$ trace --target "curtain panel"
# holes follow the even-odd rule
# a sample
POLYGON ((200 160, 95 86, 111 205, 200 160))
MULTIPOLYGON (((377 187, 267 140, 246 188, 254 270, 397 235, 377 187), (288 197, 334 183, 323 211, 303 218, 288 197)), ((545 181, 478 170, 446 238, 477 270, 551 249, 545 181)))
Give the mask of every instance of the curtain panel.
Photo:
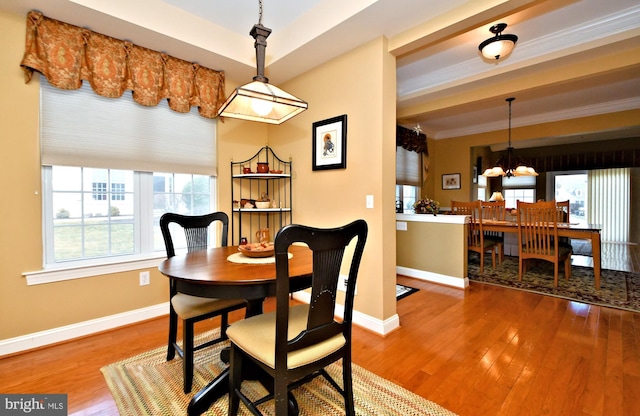
POLYGON ((134 101, 145 106, 156 106, 161 100, 166 98, 171 109, 181 113, 189 112, 192 106, 197 106, 201 116, 214 119, 225 98, 224 94, 225 72, 217 71, 124 41, 112 38, 86 29, 48 18, 38 11, 30 11, 27 16, 27 24, 25 52, 21 65, 25 72, 26 83, 30 81, 35 70, 45 76, 51 85, 61 89, 74 90, 81 87, 83 80, 87 80, 98 95, 110 98, 120 98, 125 90, 132 90, 134 101))

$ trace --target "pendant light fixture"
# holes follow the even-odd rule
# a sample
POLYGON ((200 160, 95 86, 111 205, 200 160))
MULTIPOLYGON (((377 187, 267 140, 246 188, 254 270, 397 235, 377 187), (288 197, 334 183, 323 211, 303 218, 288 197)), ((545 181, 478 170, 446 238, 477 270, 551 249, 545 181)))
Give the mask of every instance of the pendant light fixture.
POLYGON ((508 26, 504 23, 498 23, 490 28, 490 31, 495 34, 495 36, 484 41, 479 45, 479 49, 485 58, 491 60, 498 60, 502 57, 507 56, 513 50, 518 39, 517 35, 509 34, 502 35, 503 30, 508 26))
POLYGON ((271 30, 262 25, 262 0, 259 0, 259 23, 253 26, 250 34, 255 40, 257 73, 252 82, 236 88, 219 109, 218 116, 235 118, 273 124, 280 124, 287 120, 304 111, 308 108, 308 103, 270 84, 264 74, 266 46, 266 38, 271 34, 271 30))
POLYGON ((538 174, 533 167, 529 167, 522 163, 514 156, 513 151, 514 150, 511 144, 511 110, 512 102, 516 99, 512 97, 505 100, 509 103, 509 116, 508 139, 508 145, 506 153, 498 160, 493 168, 486 169, 482 176, 489 177, 493 177, 504 176, 508 177, 517 176, 538 176, 538 174))

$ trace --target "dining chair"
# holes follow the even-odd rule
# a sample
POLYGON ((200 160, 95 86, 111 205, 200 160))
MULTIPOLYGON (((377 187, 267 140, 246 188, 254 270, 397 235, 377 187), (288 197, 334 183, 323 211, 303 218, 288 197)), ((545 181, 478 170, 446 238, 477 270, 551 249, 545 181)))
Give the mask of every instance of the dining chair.
MULTIPOLYGON (((227 339, 226 332, 228 325, 228 313, 246 307, 246 301, 238 299, 221 299, 193 296, 178 292, 174 281, 170 279, 170 292, 169 331, 167 357, 167 361, 172 360, 177 352, 183 360, 183 392, 188 393, 192 390, 194 352, 227 339), (220 334, 218 338, 194 345, 194 323, 218 316, 221 318, 220 334), (182 347, 177 343, 178 317, 183 321, 182 347)), ((179 233, 183 232, 188 252, 206 250, 209 246, 210 225, 221 223, 221 233, 220 246, 227 246, 228 238, 228 226, 229 220, 227 214, 223 212, 216 212, 198 216, 190 216, 173 213, 165 213, 160 219, 160 227, 163 237, 168 258, 175 256, 175 241, 183 236, 178 237, 179 233)))
POLYGON ((467 246, 468 250, 478 253, 480 257, 480 274, 484 274, 484 258, 485 252, 491 252, 493 269, 496 267, 496 253, 497 245, 495 241, 485 238, 483 227, 481 209, 481 201, 465 202, 452 200, 451 205, 452 213, 459 215, 466 215, 470 217, 469 223, 467 225, 467 246))
POLYGON ((569 279, 571 271, 571 246, 567 247, 559 244, 558 233, 558 217, 556 201, 546 201, 531 203, 517 201, 519 261, 519 274, 517 278, 521 281, 526 269, 526 262, 530 259, 540 259, 554 263, 554 287, 558 287, 559 264, 563 262, 565 279, 569 279))
POLYGON ((345 398, 345 415, 354 415, 351 362, 352 315, 357 275, 368 233, 367 223, 363 220, 357 220, 349 224, 338 228, 323 229, 294 224, 287 225, 278 231, 274 241, 276 261, 276 311, 256 316, 232 324, 227 331, 231 343, 229 415, 237 415, 240 400, 249 408, 252 414, 259 415, 258 405, 274 398, 276 416, 288 415, 289 406, 297 411, 297 403, 290 390, 321 375, 345 398), (313 267, 311 293, 309 304, 290 306, 289 295, 290 289, 288 255, 288 248, 295 243, 305 243, 313 252, 313 267), (241 388, 243 369, 253 363, 265 372, 272 385, 271 393, 260 399, 253 401, 244 394, 241 388), (335 319, 335 314, 338 283, 340 279, 346 279, 343 319, 335 319), (325 370, 325 366, 342 359, 342 388, 325 370), (349 252, 353 253, 350 260, 343 261, 349 252), (340 274, 343 269, 348 271, 346 275, 340 274))
MULTIPOLYGON (((482 217, 483 220, 506 221, 506 201, 481 201, 482 217)), ((504 232, 484 231, 484 237, 489 240, 494 241, 499 252, 498 260, 498 264, 502 264, 504 260, 504 232)))

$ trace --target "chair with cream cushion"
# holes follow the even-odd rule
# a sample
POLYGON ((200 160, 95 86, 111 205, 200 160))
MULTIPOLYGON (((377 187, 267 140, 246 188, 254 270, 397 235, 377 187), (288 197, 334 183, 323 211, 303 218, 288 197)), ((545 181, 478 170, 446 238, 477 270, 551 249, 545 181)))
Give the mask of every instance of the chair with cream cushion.
MULTIPOLYGON (((170 279, 170 299, 169 332, 167 361, 172 360, 177 352, 183 359, 183 391, 188 394, 192 389, 194 352, 201 349, 227 339, 226 334, 226 329, 228 325, 228 313, 246 307, 246 301, 239 299, 218 299, 194 296, 177 292, 174 281, 170 279), (220 337, 194 346, 194 323, 218 316, 221 318, 220 337), (182 347, 177 343, 178 318, 183 319, 183 326, 182 347)), ((206 250, 209 246, 209 229, 212 224, 221 223, 221 230, 220 246, 227 246, 228 236, 228 216, 222 211, 199 216, 190 216, 171 213, 164 214, 160 220, 160 225, 168 258, 175 256, 175 242, 179 234, 183 233, 188 252, 206 250)))
POLYGON ((227 333, 231 343, 229 415, 237 415, 240 400, 255 414, 261 414, 256 406, 274 398, 276 416, 287 415, 289 406, 297 410, 297 403, 289 390, 321 375, 345 398, 345 414, 353 416, 354 412, 351 372, 351 325, 356 279, 367 236, 367 223, 363 220, 358 220, 342 227, 329 229, 321 229, 298 225, 288 225, 281 229, 275 236, 276 276, 276 311, 256 316, 235 323, 229 327, 227 333), (313 269, 310 304, 290 306, 288 260, 288 247, 295 243, 305 243, 313 252, 313 269), (250 372, 263 371, 268 381, 265 386, 272 394, 253 402, 242 393, 243 369, 256 365, 260 368, 250 372), (338 283, 343 277, 340 270, 345 270, 347 281, 343 317, 342 321, 334 318, 338 283), (328 365, 342 358, 343 388, 330 377, 324 369, 328 365), (351 253, 351 260, 342 261, 350 256, 344 253, 351 253))

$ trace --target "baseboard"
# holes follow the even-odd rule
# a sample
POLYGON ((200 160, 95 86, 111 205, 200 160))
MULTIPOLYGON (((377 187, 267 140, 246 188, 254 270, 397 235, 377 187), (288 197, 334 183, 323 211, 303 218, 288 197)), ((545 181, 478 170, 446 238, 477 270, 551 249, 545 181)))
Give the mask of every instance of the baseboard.
MULTIPOLYGON (((353 314, 353 324, 364 328, 377 334, 384 336, 398 328, 400 326, 399 317, 396 313, 391 317, 383 321, 360 312, 354 309, 353 314)), ((310 299, 310 294, 306 291, 301 291, 293 294, 293 298, 304 303, 309 303, 310 299)), ((343 305, 336 305, 336 315, 343 317, 343 305)))
POLYGON ((459 288, 466 289, 469 285, 469 281, 468 277, 461 278, 459 277, 451 276, 420 270, 400 266, 396 266, 396 273, 400 275, 411 277, 431 282, 459 288))
POLYGON ((17 353, 65 341, 145 320, 155 318, 163 315, 167 315, 169 310, 169 303, 164 303, 100 318, 65 326, 8 339, 0 340, 0 357, 5 355, 17 353))

